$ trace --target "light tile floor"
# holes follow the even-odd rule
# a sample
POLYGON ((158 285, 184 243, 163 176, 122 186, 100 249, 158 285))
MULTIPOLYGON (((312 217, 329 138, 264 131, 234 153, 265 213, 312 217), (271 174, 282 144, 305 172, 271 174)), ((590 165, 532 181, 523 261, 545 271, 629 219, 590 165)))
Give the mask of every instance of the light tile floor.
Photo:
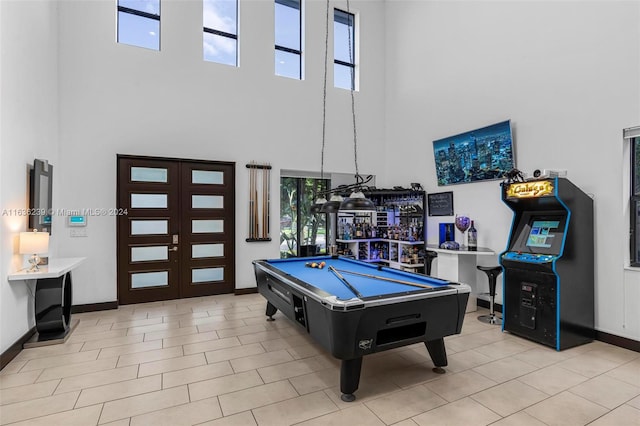
POLYGON ((483 310, 466 315, 462 334, 445 338, 449 362, 446 375, 433 374, 431 361, 422 343, 365 357, 356 402, 346 403, 339 399, 339 362, 314 343, 302 329, 278 313, 275 322, 265 322, 265 300, 258 294, 238 296, 228 295, 124 306, 116 310, 73 315, 80 324, 65 344, 23 350, 0 374, 0 424, 29 425, 293 425, 488 425, 549 425, 640 426, 640 353, 597 342, 559 352, 506 333, 475 319, 483 310))

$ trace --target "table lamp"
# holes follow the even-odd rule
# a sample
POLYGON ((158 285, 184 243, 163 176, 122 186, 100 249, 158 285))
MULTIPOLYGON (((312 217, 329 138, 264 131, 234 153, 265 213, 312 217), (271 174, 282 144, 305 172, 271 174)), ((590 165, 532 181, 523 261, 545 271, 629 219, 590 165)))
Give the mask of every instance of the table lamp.
POLYGON ((30 255, 29 262, 31 264, 31 268, 26 272, 35 272, 39 271, 38 265, 41 259, 38 255, 48 253, 49 237, 49 233, 45 232, 38 232, 36 228, 31 232, 20 232, 19 249, 19 253, 25 255, 25 254, 30 255))

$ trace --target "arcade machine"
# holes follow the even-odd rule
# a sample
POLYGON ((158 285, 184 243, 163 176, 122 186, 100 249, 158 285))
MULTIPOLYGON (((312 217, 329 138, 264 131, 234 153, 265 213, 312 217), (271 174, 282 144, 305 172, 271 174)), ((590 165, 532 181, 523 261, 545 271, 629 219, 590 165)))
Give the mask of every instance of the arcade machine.
POLYGON ((500 255, 500 263, 503 268, 503 329, 510 332, 554 348, 558 351, 592 341, 595 335, 594 326, 594 227, 593 200, 567 179, 555 178, 502 184, 502 200, 514 213, 507 250, 500 255))

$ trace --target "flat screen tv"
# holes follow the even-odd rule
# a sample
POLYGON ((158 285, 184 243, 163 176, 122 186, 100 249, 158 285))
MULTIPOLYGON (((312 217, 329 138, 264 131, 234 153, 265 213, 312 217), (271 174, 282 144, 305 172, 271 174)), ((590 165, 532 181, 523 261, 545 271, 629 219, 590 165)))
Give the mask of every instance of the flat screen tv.
POLYGON ((437 140, 433 141, 435 163, 438 185, 441 186, 499 179, 503 178, 504 174, 515 167, 513 144, 510 119, 496 124, 437 140))

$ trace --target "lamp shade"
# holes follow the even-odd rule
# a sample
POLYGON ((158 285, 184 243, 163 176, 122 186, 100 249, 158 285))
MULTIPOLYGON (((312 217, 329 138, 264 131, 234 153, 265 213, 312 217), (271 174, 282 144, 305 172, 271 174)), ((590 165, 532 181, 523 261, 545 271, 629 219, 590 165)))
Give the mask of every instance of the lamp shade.
POLYGON ((39 232, 36 231, 32 232, 21 232, 19 240, 19 254, 44 254, 48 253, 49 239, 49 233, 45 232, 39 232))
POLYGON ((340 208, 341 203, 344 201, 342 196, 335 194, 333 195, 332 195, 329 201, 322 206, 321 211, 325 213, 337 213, 340 208))
POLYGON ((325 203, 327 202, 326 198, 323 197, 325 196, 320 196, 310 208, 310 213, 315 214, 322 212, 322 208, 325 203))
POLYGON ((349 197, 342 202, 340 206, 340 210, 345 211, 376 211, 376 208, 374 204, 371 200, 367 199, 361 191, 354 191, 349 197))

